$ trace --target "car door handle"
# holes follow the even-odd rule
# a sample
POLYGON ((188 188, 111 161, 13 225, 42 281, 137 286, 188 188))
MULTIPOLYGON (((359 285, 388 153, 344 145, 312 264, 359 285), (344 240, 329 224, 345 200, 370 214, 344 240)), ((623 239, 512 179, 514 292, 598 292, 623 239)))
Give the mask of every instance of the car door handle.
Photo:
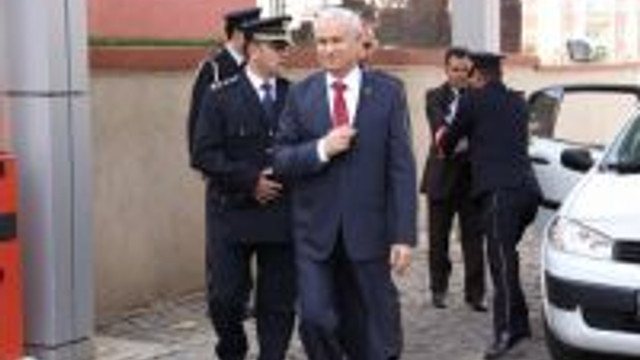
POLYGON ((529 155, 530 161, 535 164, 544 165, 548 165, 551 163, 550 160, 549 160, 543 156, 537 155, 529 155))

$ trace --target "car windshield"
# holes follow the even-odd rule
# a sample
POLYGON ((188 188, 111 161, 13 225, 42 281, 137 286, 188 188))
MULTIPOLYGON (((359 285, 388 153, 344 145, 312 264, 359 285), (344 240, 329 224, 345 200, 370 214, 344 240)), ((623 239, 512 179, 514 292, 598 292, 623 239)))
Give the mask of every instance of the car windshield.
POLYGON ((636 114, 636 118, 626 130, 616 141, 602 163, 605 169, 622 173, 640 173, 640 114, 636 114))

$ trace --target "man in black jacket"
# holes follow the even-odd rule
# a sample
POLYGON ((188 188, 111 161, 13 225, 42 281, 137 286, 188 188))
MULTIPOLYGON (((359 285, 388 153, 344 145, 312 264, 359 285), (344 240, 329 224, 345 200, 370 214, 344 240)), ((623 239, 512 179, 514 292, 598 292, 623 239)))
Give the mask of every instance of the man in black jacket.
POLYGON ((451 271, 451 262, 449 256, 449 240, 454 218, 457 214, 461 229, 461 240, 465 277, 465 300, 474 311, 486 311, 483 301, 485 289, 483 238, 481 224, 480 208, 471 195, 471 165, 469 159, 467 138, 461 141, 450 157, 442 157, 436 150, 433 136, 439 128, 451 122, 456 113, 460 98, 466 90, 468 77, 471 63, 467 51, 462 48, 450 48, 445 55, 445 72, 448 80, 438 87, 427 91, 426 98, 426 114, 431 129, 432 139, 420 188, 421 192, 427 194, 428 216, 430 287, 433 305, 437 308, 446 308, 445 298, 448 288, 448 281, 451 271))
POLYGON ((272 154, 274 135, 290 82, 278 75, 289 35, 283 30, 288 18, 261 19, 242 26, 247 38, 248 65, 239 74, 227 81, 210 87, 203 97, 202 108, 195 125, 192 166, 201 171, 208 180, 206 200, 207 232, 206 264, 208 312, 219 339, 215 350, 220 360, 246 359, 247 341, 243 325, 247 301, 252 288, 251 259, 255 253, 257 261, 255 312, 261 360, 284 360, 294 324, 295 277, 288 190, 283 181, 272 175, 272 154))
POLYGON ((245 61, 244 46, 245 48, 245 40, 244 33, 240 30, 241 24, 258 19, 261 12, 261 8, 249 8, 231 12, 225 15, 225 34, 227 39, 223 47, 218 51, 213 51, 200 63, 192 90, 192 95, 187 124, 188 149, 191 153, 193 144, 193 135, 195 124, 200 108, 203 96, 211 85, 227 80, 240 72, 245 61))
POLYGON ((540 196, 540 189, 528 157, 527 146, 528 130, 528 111, 526 102, 520 94, 507 88, 502 81, 501 56, 480 52, 473 55, 472 85, 477 88, 462 98, 456 117, 451 124, 445 125, 436 131, 436 140, 439 148, 450 157, 459 140, 466 135, 469 139, 473 194, 481 203, 484 215, 484 230, 487 237, 488 258, 494 287, 493 312, 494 338, 485 355, 485 359, 497 359, 523 339, 530 337, 530 328, 527 307, 520 283, 518 245, 526 228, 535 217, 540 196))

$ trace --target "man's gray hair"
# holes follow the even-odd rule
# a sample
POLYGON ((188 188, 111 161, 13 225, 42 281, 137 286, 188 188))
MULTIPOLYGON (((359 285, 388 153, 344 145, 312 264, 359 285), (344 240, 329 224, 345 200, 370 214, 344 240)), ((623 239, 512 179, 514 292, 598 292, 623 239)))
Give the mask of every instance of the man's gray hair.
POLYGON ((347 25, 354 38, 357 38, 361 36, 363 27, 361 17, 353 11, 343 7, 332 6, 324 8, 317 12, 313 24, 314 30, 318 28, 319 23, 330 22, 338 22, 347 25))

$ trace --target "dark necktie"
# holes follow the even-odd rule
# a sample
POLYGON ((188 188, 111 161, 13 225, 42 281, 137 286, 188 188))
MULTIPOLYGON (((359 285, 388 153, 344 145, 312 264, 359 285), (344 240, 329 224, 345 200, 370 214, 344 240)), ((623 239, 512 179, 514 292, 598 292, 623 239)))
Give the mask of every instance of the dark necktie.
POLYGON ((276 121, 275 110, 275 102, 273 94, 273 85, 269 82, 264 82, 260 87, 263 92, 262 101, 262 105, 267 119, 270 125, 274 126, 276 121))
POLYGON ((333 126, 337 127, 349 124, 349 116, 344 95, 345 90, 346 91, 347 87, 344 83, 338 80, 333 82, 331 86, 334 92, 333 97, 333 112, 332 116, 333 126))

